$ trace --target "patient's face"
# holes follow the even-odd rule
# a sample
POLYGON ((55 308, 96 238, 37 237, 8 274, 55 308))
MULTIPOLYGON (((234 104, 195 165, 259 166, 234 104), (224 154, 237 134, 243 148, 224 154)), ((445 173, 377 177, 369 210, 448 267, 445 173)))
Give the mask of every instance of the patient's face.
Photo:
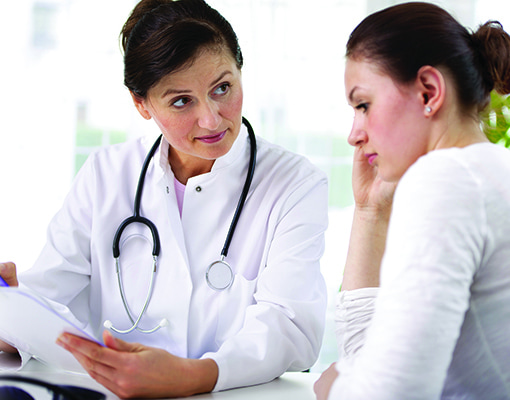
POLYGON ((420 100, 420 94, 414 85, 399 85, 389 76, 385 74, 372 63, 364 60, 356 60, 348 59, 346 63, 345 78, 346 95, 349 103, 354 108, 354 119, 352 129, 348 140, 351 145, 361 147, 369 164, 378 168, 380 176, 386 181, 397 181, 404 173, 419 157, 427 152, 429 137, 427 130, 419 124, 423 119, 423 104, 420 100))

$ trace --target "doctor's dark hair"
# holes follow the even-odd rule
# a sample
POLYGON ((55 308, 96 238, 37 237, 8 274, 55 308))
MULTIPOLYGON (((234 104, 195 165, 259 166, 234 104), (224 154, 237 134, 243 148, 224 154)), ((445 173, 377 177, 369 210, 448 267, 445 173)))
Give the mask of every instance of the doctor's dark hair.
POLYGON ((142 0, 135 7, 122 29, 120 37, 124 54, 124 84, 135 95, 142 98, 146 98, 148 91, 165 76, 191 65, 197 56, 205 49, 221 52, 227 50, 235 62, 238 68, 242 69, 243 59, 237 37, 231 25, 224 17, 202 0, 142 0))
POLYGON ((490 21, 480 26, 476 32, 470 32, 456 21, 450 14, 438 6, 429 3, 413 2, 393 6, 372 14, 363 20, 351 34, 347 44, 346 54, 348 58, 373 62, 396 82, 404 84, 411 83, 416 77, 419 69, 426 65, 445 68, 453 79, 459 103, 467 113, 473 109, 480 113, 490 102, 490 93, 493 89, 502 94, 510 93, 510 37, 503 29, 502 25, 496 21, 490 21))

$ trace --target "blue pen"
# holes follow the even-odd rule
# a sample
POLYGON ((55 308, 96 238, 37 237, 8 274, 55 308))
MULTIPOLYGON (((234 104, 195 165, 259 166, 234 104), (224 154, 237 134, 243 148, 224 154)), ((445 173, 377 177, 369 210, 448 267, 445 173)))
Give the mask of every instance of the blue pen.
POLYGON ((0 287, 9 287, 9 286, 1 276, 0 277, 0 287))

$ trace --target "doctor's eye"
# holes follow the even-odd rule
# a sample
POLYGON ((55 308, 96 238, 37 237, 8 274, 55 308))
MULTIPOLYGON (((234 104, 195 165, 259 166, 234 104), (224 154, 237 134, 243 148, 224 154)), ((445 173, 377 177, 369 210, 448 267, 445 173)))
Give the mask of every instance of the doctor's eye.
POLYGON ((175 100, 172 100, 171 105, 177 108, 182 108, 189 104, 192 100, 191 98, 187 97, 182 97, 175 100))
POLYGON ((225 82, 216 87, 213 92, 213 95, 218 95, 220 96, 225 94, 228 93, 231 87, 231 84, 226 82, 225 82))

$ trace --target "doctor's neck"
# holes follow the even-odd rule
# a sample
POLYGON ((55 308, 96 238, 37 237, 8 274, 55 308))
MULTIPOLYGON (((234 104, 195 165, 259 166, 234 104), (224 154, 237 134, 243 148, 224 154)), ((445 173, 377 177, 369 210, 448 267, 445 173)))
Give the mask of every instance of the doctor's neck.
POLYGON ((187 184, 188 179, 211 171, 213 165, 215 160, 208 160, 177 151, 170 146, 168 157, 168 161, 176 179, 181 183, 185 185, 187 184))

